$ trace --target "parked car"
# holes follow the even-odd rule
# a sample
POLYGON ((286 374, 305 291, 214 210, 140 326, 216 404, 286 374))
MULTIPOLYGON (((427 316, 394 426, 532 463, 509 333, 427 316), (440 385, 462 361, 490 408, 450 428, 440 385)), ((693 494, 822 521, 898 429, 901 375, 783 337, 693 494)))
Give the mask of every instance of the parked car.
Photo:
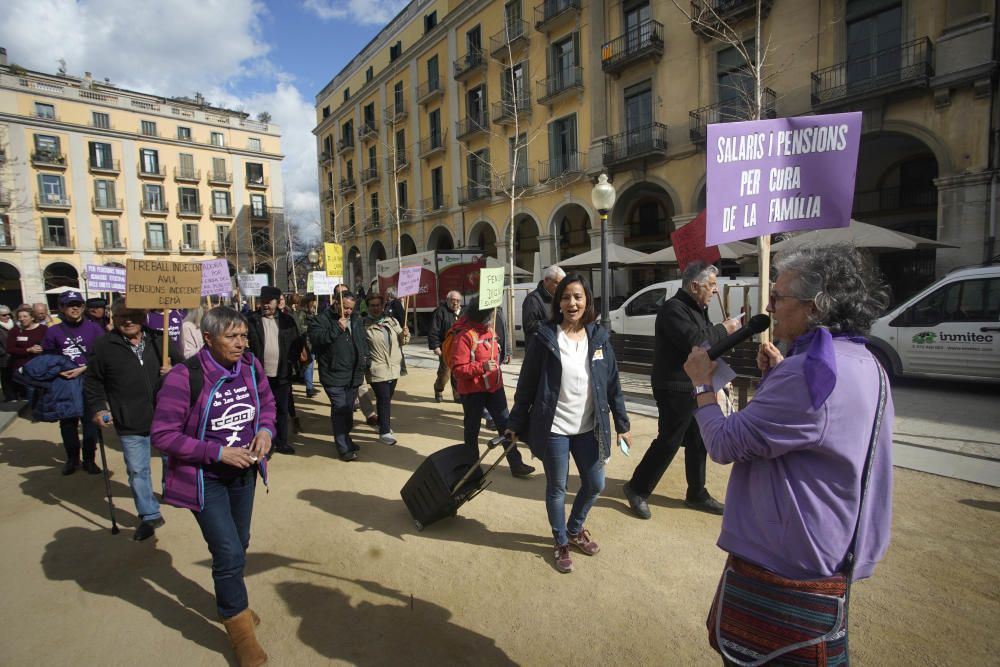
MULTIPOLYGON (((655 320, 658 311, 664 300, 673 296, 681 286, 681 280, 677 279, 645 287, 627 299, 621 307, 610 312, 611 328, 614 334, 654 336, 655 320)), ((742 277, 732 278, 718 277, 718 285, 721 299, 713 299, 709 307, 709 317, 714 324, 725 320, 720 302, 726 304, 726 312, 732 316, 742 311, 745 303, 750 303, 750 315, 757 313, 758 282, 756 277, 742 277)))
POLYGON ((994 382, 1000 382, 1000 266, 986 266, 953 271, 876 321, 871 330, 869 347, 889 373, 904 376, 994 382))

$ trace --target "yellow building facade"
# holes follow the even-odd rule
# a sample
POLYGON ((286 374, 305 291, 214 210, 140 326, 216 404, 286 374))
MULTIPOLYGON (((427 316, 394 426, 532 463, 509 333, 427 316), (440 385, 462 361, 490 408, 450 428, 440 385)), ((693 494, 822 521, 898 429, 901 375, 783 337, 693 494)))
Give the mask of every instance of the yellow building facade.
MULTIPOLYGON (((757 24, 757 0, 699 0, 671 3, 552 0, 530 2, 414 0, 316 96, 316 128, 325 235, 343 244, 351 284, 370 281, 379 259, 429 250, 477 248, 504 260, 511 251, 518 266, 537 277, 540 268, 599 246, 599 220, 589 201, 596 174, 608 172, 619 196, 608 220, 610 241, 648 253, 668 246, 670 234, 705 208, 706 125, 754 117, 752 77, 736 42, 753 55, 757 24), (733 29, 729 40, 719 36, 720 19, 733 29)), ((996 72, 993 3, 982 0, 764 0, 760 19, 764 84, 760 116, 765 118, 848 111, 863 111, 863 129, 853 214, 857 219, 950 243, 955 249, 879 253, 879 262, 900 299, 954 266, 979 263, 996 254, 996 72)), ((616 294, 626 293, 667 275, 669 268, 615 273, 616 294)))
POLYGON ((87 75, 81 78, 28 71, 7 62, 6 52, 0 52, 0 208, 0 299, 9 305, 45 300, 45 291, 69 285, 85 291, 86 265, 123 265, 126 258, 162 258, 188 262, 227 257, 233 274, 240 270, 283 277, 285 264, 280 131, 274 124, 252 120, 247 114, 213 107, 201 100, 168 99, 118 88, 87 75))

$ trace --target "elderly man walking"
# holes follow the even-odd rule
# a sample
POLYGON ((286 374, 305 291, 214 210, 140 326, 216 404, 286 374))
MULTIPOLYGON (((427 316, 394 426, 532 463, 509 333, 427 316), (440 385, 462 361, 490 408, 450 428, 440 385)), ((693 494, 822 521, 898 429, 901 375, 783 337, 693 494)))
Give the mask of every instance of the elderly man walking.
POLYGON ((272 442, 272 451, 268 453, 295 454, 295 450, 288 442, 289 409, 292 383, 294 376, 294 365, 303 344, 295 320, 289 315, 280 311, 278 306, 282 293, 277 287, 266 286, 261 288, 259 309, 248 316, 248 340, 250 350, 261 362, 275 401, 276 417, 276 430, 272 442))
MULTIPOLYGON (((440 304, 433 314, 431 326, 428 335, 428 348, 438 356, 439 362, 436 379, 434 385, 435 400, 439 403, 443 401, 443 393, 446 385, 450 382, 451 372, 442 354, 442 346, 446 334, 457 321, 461 308, 462 295, 457 291, 451 291, 446 296, 446 300, 440 304)), ((457 400, 454 388, 452 389, 453 399, 457 400)))
POLYGON ((144 310, 128 308, 122 299, 112 306, 112 330, 94 342, 84 380, 87 417, 99 428, 115 428, 122 446, 130 486, 140 523, 133 537, 137 541, 148 539, 163 522, 158 501, 153 492, 150 458, 151 452, 150 433, 155 407, 155 392, 162 374, 164 356, 168 358, 171 366, 183 362, 183 357, 172 344, 165 353, 163 346, 163 336, 144 326, 146 314, 144 310))
POLYGON ((713 498, 705 488, 706 472, 706 449, 694 415, 696 404, 689 379, 683 368, 692 348, 707 341, 712 345, 740 327, 738 316, 713 326, 708 318, 707 307, 717 290, 717 268, 697 260, 687 265, 682 274, 682 286, 674 296, 662 303, 655 320, 654 358, 651 375, 651 383, 658 410, 658 433, 623 490, 634 514, 646 520, 651 516, 647 501, 683 443, 685 447, 685 467, 687 483, 685 506, 721 515, 724 506, 713 498))
POLYGON ((541 323, 549 320, 552 300, 555 290, 566 274, 558 265, 552 265, 545 269, 536 289, 527 295, 522 305, 522 326, 526 345, 541 323))

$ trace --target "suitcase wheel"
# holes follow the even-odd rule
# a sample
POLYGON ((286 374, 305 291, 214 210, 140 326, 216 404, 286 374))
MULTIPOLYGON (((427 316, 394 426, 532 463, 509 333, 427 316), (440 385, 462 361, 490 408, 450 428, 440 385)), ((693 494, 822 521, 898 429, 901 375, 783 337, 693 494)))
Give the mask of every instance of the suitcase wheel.
POLYGON ((418 531, 422 531, 424 527, 424 526, 419 520, 415 520, 414 523, 415 526, 418 531))

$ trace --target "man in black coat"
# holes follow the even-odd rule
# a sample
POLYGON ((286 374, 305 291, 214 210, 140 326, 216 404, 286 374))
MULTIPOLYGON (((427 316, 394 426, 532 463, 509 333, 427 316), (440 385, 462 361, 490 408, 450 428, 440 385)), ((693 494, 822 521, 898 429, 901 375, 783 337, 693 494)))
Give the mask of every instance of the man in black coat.
POLYGON ((294 454, 295 450, 288 442, 288 425, 292 383, 295 373, 295 365, 304 342, 294 318, 278 310, 278 302, 282 295, 278 288, 266 286, 261 288, 260 308, 248 316, 248 341, 251 352, 260 360, 275 398, 277 432, 272 439, 272 453, 294 454))
POLYGON ((526 345, 541 323, 548 320, 551 312, 551 304, 553 296, 558 285, 565 277, 565 273, 558 265, 551 265, 543 272, 542 279, 535 290, 528 294, 522 305, 522 326, 524 333, 524 341, 526 345))
MULTIPOLYGON (((458 319, 462 304, 462 295, 457 291, 451 291, 446 296, 446 300, 440 304, 433 314, 431 326, 428 335, 428 348, 434 352, 439 358, 439 363, 436 380, 434 386, 435 400, 439 403, 443 401, 443 392, 451 377, 450 370, 442 356, 442 344, 447 333, 458 319)), ((453 387, 453 400, 458 400, 453 387)))
POLYGON ((697 422, 692 418, 697 404, 683 366, 692 348, 706 341, 713 344, 740 328, 739 317, 712 326, 706 309, 717 290, 717 268, 697 260, 687 265, 682 274, 682 286, 675 295, 661 305, 655 321, 655 347, 651 378, 653 393, 658 409, 658 433, 623 490, 634 513, 641 518, 648 519, 651 515, 646 501, 662 477, 681 445, 685 445, 685 468, 687 483, 685 506, 721 515, 724 507, 709 494, 705 487, 706 451, 697 422))
MULTIPOLYGON (((134 540, 146 540, 164 523, 152 487, 150 431, 155 405, 155 393, 159 384, 163 362, 163 336, 144 326, 146 311, 126 308, 124 300, 119 300, 112 307, 112 322, 114 329, 95 341, 90 355, 84 380, 85 415, 100 428, 115 428, 122 446, 129 482, 140 523, 134 535, 134 540)), ((171 364, 182 363, 183 357, 172 344, 167 351, 171 364)))

